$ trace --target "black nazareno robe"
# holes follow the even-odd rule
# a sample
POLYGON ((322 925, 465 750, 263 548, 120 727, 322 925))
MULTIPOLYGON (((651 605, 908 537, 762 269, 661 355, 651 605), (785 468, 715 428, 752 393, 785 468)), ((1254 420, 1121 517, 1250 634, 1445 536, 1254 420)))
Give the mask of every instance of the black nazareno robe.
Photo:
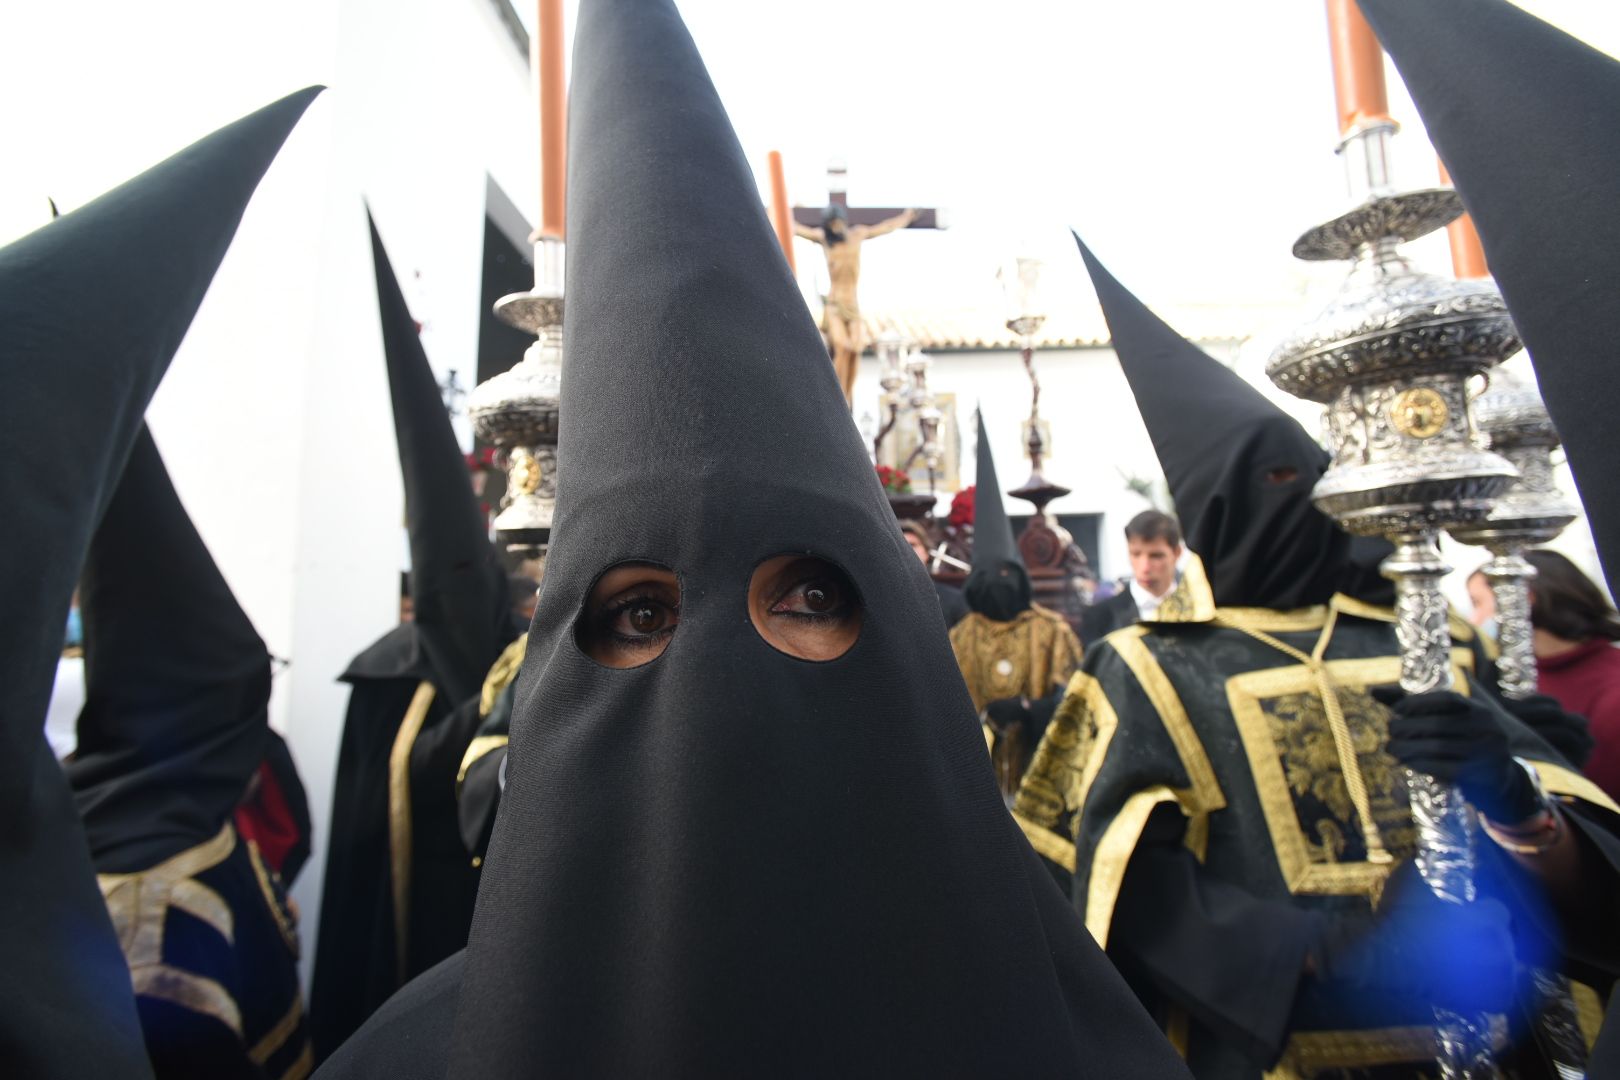
POLYGON ((437 689, 432 668, 421 652, 414 624, 398 626, 354 659, 342 678, 352 686, 339 754, 320 926, 310 1012, 318 1057, 327 1056, 404 983, 465 945, 477 892, 478 872, 460 839, 454 780, 471 734, 465 708, 452 708, 437 689))
POLYGON ((81 581, 86 657, 86 702, 77 724, 77 749, 64 766, 85 826, 100 886, 127 963, 147 1048, 158 1080, 206 1076, 263 1079, 306 1075, 313 1065, 297 971, 298 935, 276 865, 294 867, 308 813, 283 743, 268 727, 271 658, 179 502, 152 437, 143 428, 90 546, 81 581), (267 763, 272 766, 276 814, 249 813, 239 804, 267 763), (273 863, 234 825, 239 814, 278 829, 273 863))
MULTIPOLYGON (((1075 909, 1185 1055, 1196 1076, 1210 1080, 1256 1080, 1264 1076, 1425 1075, 1432 1066, 1432 1008, 1421 1001, 1351 999, 1331 985, 1300 977, 1319 915, 1370 914, 1393 867, 1370 863, 1326 719, 1318 673, 1300 659, 1318 650, 1351 729, 1378 830, 1397 861, 1413 852, 1414 835, 1398 764, 1384 751, 1389 713, 1368 691, 1399 682, 1400 662, 1392 612, 1337 594, 1328 605, 1290 611, 1214 607, 1196 563, 1155 621, 1128 627, 1090 645, 1020 789, 1014 816, 1071 894, 1075 909), (1379 1067, 1391 1071, 1343 1074, 1338 1069, 1379 1067)), ((1555 926, 1532 898, 1520 895, 1491 845, 1484 844, 1479 879, 1507 895, 1521 958, 1561 964, 1577 980, 1605 989, 1615 946, 1612 919, 1593 912, 1586 927, 1555 926)), ((1518 721, 1501 713, 1516 754, 1535 762, 1546 785, 1603 857, 1620 857, 1620 810, 1518 721)), ((1461 692, 1482 693, 1469 679, 1481 656, 1471 627, 1453 618, 1454 670, 1461 692)), ((1520 1016, 1507 1018, 1519 1051, 1534 1054, 1520 1016)), ((1596 995, 1578 987, 1577 1001, 1595 1031, 1596 995)))
POLYGON ((479 875, 461 840, 455 799, 457 771, 479 720, 475 703, 487 671, 514 635, 505 576, 467 478, 462 452, 443 407, 437 383, 374 222, 370 229, 384 347, 406 502, 415 620, 394 629, 355 659, 344 678, 354 686, 340 751, 329 859, 311 1000, 317 1053, 323 1056, 340 1044, 394 989, 466 944, 479 875))

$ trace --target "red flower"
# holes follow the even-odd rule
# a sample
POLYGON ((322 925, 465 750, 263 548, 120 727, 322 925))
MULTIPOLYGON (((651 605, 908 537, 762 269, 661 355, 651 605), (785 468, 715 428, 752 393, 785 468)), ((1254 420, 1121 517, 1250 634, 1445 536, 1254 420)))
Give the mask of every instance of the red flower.
POLYGON ((494 471, 497 467, 496 460, 497 450, 492 447, 483 447, 465 455, 465 459, 469 472, 494 471))
POLYGON ((911 484, 909 476, 906 472, 883 465, 876 465, 876 473, 885 492, 893 494, 905 494, 911 492, 911 484))
POLYGON ((974 524, 974 510, 975 486, 967 487, 956 493, 952 500, 947 523, 958 528, 974 524))

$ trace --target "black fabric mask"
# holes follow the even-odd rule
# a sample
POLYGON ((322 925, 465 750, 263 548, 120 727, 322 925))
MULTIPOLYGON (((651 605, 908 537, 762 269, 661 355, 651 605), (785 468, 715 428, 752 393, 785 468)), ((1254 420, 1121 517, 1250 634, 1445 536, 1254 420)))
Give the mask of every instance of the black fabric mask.
POLYGON ((977 466, 974 496, 975 508, 973 566, 964 585, 964 594, 971 610, 995 621, 1008 622, 1030 609, 1032 602, 1032 583, 1017 546, 1004 504, 982 412, 977 415, 977 466))
POLYGON ((1613 350, 1620 333, 1620 78, 1619 62, 1503 0, 1360 0, 1366 18, 1399 69, 1427 131, 1478 229, 1487 261, 1533 361, 1546 406, 1561 435, 1611 588, 1620 591, 1620 500, 1615 493, 1615 478, 1620 475, 1620 381, 1614 377, 1613 350))
POLYGON ((1000 561, 992 567, 981 566, 976 559, 974 570, 969 575, 964 587, 964 592, 970 609, 990 619, 1001 622, 1010 622, 1032 606, 1032 584, 1028 572, 1020 562, 1000 561))
POLYGON ((460 996, 450 1077, 594 1076, 1179 1074, 1179 1066, 1075 918, 1002 806, 926 573, 897 530, 818 336, 773 238, 745 159, 685 27, 668 0, 589 0, 580 7, 571 93, 567 315, 557 518, 543 592, 516 691, 506 785, 485 868, 460 996), (761 559, 808 552, 846 571, 863 607, 859 639, 838 659, 810 663, 768 645, 750 620, 746 591, 761 559), (632 559, 662 564, 680 576, 679 622, 657 659, 627 670, 605 668, 581 652, 575 629, 597 576, 632 559))
POLYGON ((269 750, 270 656, 236 601, 179 500, 149 431, 143 429, 91 544, 81 581, 81 609, 85 631, 86 702, 78 720, 78 748, 66 769, 100 873, 138 872, 214 836, 231 814, 269 750))
POLYGON ((1311 504, 1311 490, 1328 466, 1329 457, 1298 423, 1226 367, 1182 338, 1114 279, 1076 236, 1112 334, 1113 344, 1163 468, 1188 546, 1202 558, 1217 605, 1288 609, 1326 602, 1345 573, 1350 537, 1311 504))
POLYGON ((0 584, 0 820, 7 830, 0 861, 0 954, 17 977, 0 980, 0 1052, 11 1075, 143 1077, 151 1072, 125 963, 93 875, 84 834, 68 785, 42 730, 73 588, 93 532, 137 436, 147 404, 198 308, 260 178, 318 89, 290 96, 220 130, 72 213, 0 249, 0 354, 11 377, 0 399, 0 490, 6 494, 9 558, 0 584))

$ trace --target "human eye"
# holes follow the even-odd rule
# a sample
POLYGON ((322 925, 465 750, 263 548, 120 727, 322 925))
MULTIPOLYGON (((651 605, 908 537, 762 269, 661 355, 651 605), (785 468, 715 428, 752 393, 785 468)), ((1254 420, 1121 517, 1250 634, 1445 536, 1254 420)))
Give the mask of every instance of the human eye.
POLYGON ((781 615, 811 622, 835 621, 848 615, 852 607, 851 599, 845 586, 834 577, 827 574, 811 573, 790 584, 768 609, 772 615, 781 615))
POLYGON ((576 625, 576 640, 583 652, 606 667, 631 668, 650 661, 662 653, 680 623, 681 595, 680 582, 674 572, 655 564, 635 562, 617 565, 601 575, 582 609, 576 625))
POLYGON ((637 595, 614 600, 599 616, 604 635, 624 647, 645 649, 653 647, 672 634, 679 620, 679 608, 668 603, 666 599, 650 595, 637 595))

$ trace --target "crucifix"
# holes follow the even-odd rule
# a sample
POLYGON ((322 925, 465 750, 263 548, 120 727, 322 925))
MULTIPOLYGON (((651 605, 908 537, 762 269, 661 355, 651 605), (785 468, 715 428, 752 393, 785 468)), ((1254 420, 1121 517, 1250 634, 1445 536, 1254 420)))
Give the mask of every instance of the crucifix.
POLYGON ((828 171, 828 204, 822 208, 795 207, 793 213, 794 233, 821 246, 828 262, 829 286, 823 313, 823 329, 829 339, 833 362, 847 400, 852 400, 858 359, 867 342, 857 298, 861 246, 864 241, 904 228, 940 229, 936 209, 852 208, 847 203, 847 172, 843 164, 832 164, 828 171))

